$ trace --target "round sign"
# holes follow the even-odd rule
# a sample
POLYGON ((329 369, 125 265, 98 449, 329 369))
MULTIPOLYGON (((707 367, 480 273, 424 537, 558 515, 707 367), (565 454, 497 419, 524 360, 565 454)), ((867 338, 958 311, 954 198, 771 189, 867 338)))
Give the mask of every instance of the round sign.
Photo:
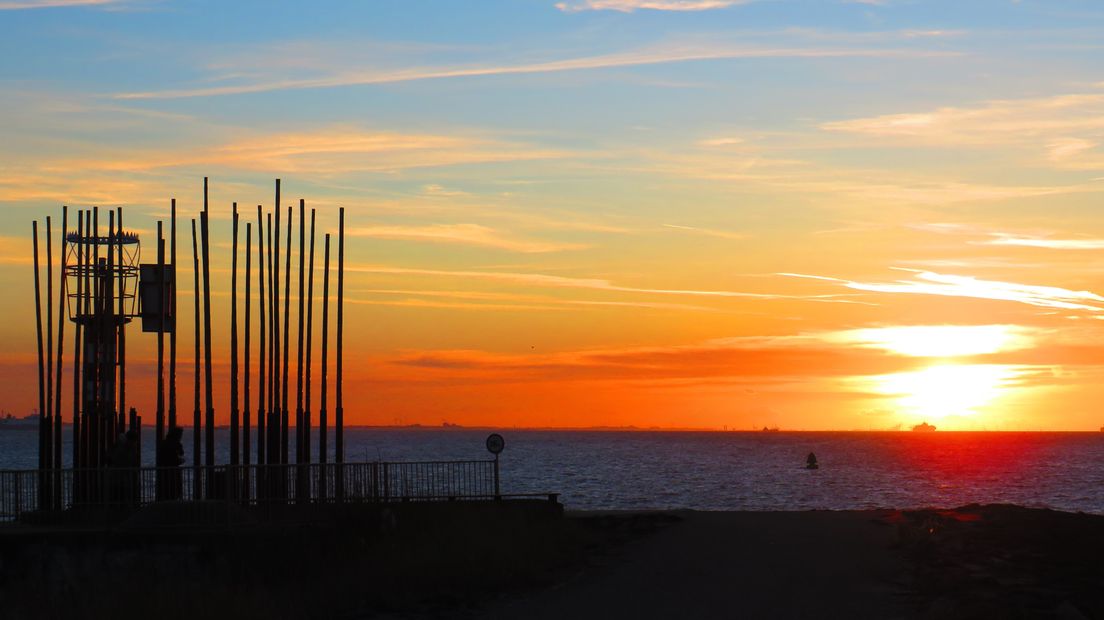
POLYGON ((505 444, 504 438, 499 433, 493 433, 486 438, 486 448, 491 453, 497 455, 503 451, 505 444))

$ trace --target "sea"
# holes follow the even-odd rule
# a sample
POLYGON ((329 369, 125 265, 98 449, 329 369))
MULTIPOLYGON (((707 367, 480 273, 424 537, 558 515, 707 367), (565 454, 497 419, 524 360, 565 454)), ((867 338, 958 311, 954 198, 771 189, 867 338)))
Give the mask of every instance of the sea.
MULTIPOLYGON (((952 507, 975 503, 1002 503, 1104 514, 1104 433, 1008 432, 700 432, 693 431, 464 429, 458 428, 350 428, 346 430, 346 461, 405 461, 489 459, 484 440, 489 432, 500 432, 507 443, 500 457, 502 493, 557 493, 568 510, 694 509, 699 510, 781 510, 952 507), (806 455, 814 452, 820 469, 805 470, 806 455)), ((37 433, 32 430, 0 429, 0 469, 30 469, 36 465, 37 433)), ((228 431, 220 428, 215 435, 221 463, 227 461, 228 431)), ((153 450, 146 448, 142 460, 152 466, 153 450)), ((184 445, 190 460, 192 440, 186 431, 184 445)))

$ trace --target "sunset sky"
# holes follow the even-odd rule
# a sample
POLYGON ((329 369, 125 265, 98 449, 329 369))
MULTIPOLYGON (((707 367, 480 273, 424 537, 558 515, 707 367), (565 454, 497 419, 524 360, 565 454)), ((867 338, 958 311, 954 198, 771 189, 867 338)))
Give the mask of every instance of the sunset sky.
MULTIPOLYGON (((567 427, 632 425, 680 428, 906 429, 925 420, 947 430, 1097 430, 1104 420, 1104 4, 1090 0, 475 0, 284 3, 78 0, 0 0, 0 314, 0 408, 21 416, 37 407, 31 221, 90 205, 126 208, 128 226, 143 236, 145 261, 155 260, 154 232, 174 196, 181 214, 181 401, 191 404, 191 219, 201 207, 203 176, 211 177, 215 272, 217 371, 229 365, 230 204, 237 200, 256 227, 256 205, 273 206, 273 178, 283 179, 284 207, 301 198, 318 211, 319 228, 335 232, 339 205, 347 208, 346 415, 350 423, 567 427)), ((152 421, 155 339, 133 328, 129 348, 130 401, 152 421)), ((229 391, 224 380, 215 385, 217 419, 228 419, 229 391)))

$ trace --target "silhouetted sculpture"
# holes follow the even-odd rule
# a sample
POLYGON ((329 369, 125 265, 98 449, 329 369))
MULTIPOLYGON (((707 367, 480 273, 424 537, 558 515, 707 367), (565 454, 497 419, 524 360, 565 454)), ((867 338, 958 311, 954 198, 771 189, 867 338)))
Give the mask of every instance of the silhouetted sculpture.
POLYGON ((806 462, 806 469, 818 469, 819 465, 816 457, 814 453, 810 452, 807 457, 806 462))

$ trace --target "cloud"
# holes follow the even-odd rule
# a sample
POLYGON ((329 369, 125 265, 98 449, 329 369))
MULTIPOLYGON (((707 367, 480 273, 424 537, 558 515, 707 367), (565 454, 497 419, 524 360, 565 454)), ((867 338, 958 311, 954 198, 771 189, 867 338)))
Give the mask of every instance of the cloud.
POLYGON ((1104 137, 1104 93, 1072 93, 1046 97, 989 101, 975 106, 943 107, 927 111, 890 114, 822 123, 819 127, 824 131, 859 135, 885 140, 892 140, 936 146, 991 146, 1022 145, 1041 150, 1050 161, 1084 169, 1101 167, 1103 158, 1089 164, 1078 159, 1084 152, 1096 146, 1099 138, 1104 137))
POLYGON ((1095 250, 1104 249, 1104 239, 1085 238, 1081 239, 1061 239, 1020 235, 1015 235, 1004 233, 991 233, 992 239, 973 243, 983 245, 1013 246, 1041 248, 1063 250, 1095 250))
POLYGON ((710 60, 750 58, 835 58, 858 57, 945 57, 957 54, 938 51, 862 48, 736 47, 726 45, 668 45, 625 52, 525 64, 422 68, 365 71, 355 69, 312 78, 263 80, 228 85, 154 91, 129 92, 114 94, 115 99, 167 99, 218 96, 288 90, 330 88, 347 86, 385 84, 427 80, 488 76, 536 74, 710 60))
POLYGON ((135 0, 24 0, 16 2, 0 2, 0 10, 23 10, 66 7, 85 6, 101 6, 131 3, 135 0))
POLYGON ((418 269, 377 265, 351 265, 346 267, 349 271, 365 273, 446 277, 500 281, 540 287, 587 289, 623 293, 684 296, 708 298, 739 298, 773 300, 794 300, 831 303, 866 304, 860 301, 845 299, 851 295, 830 294, 826 295, 791 295, 723 290, 664 289, 620 286, 606 279, 590 278, 579 278, 535 273, 463 270, 418 269))
POLYGON ((723 230, 719 230, 672 224, 663 224, 663 227, 693 234, 701 235, 733 240, 744 239, 748 235, 723 230))
POLYGON ((312 131, 275 133, 240 137, 233 141, 205 147, 180 147, 134 153, 135 149, 118 156, 109 151, 87 158, 54 160, 46 164, 51 170, 133 172, 185 166, 223 166, 236 169, 321 175, 330 175, 351 172, 391 172, 404 169, 478 163, 500 162, 562 157, 566 152, 534 148, 519 144, 479 137, 370 131, 350 126, 331 126, 312 131))
POLYGON ((609 10, 630 13, 641 9, 663 11, 701 11, 726 8, 731 6, 748 3, 753 0, 584 0, 576 3, 561 2, 554 5, 561 11, 571 13, 596 10, 609 10))
POLYGON ((916 363, 906 358, 866 349, 833 346, 808 340, 798 341, 779 338, 742 337, 712 340, 693 344, 658 347, 632 347, 544 353, 515 354, 468 350, 427 350, 404 353, 390 360, 391 366, 414 367, 430 373, 420 377, 426 382, 436 382, 445 379, 458 383, 485 382, 512 382, 619 381, 647 382, 696 379, 730 383, 754 383, 761 386, 770 381, 850 376, 913 369, 916 363))
POLYGON ((880 293, 899 294, 918 294, 1009 301, 1038 307, 1089 312, 1095 314, 1104 313, 1104 297, 1088 291, 1076 291, 1059 287, 1032 285, 1009 282, 982 280, 967 276, 950 275, 912 269, 896 268, 897 270, 913 273, 912 279, 889 282, 863 282, 823 276, 793 273, 779 273, 780 276, 812 279, 835 283, 850 289, 880 293))
POLYGON ((846 330, 821 334, 817 337, 827 342, 878 349, 902 355, 916 357, 951 357, 983 355, 1034 348, 1039 330, 1016 325, 914 325, 910 326, 891 326, 846 330))
MULTIPOLYGON (((489 303, 499 308, 511 303, 515 308, 550 310, 563 310, 573 308, 617 308, 624 307, 663 310, 704 312, 713 310, 704 306, 659 302, 631 301, 579 300, 540 295, 479 291, 396 289, 361 289, 353 293, 389 298, 402 296, 402 300, 364 300, 360 303, 378 303, 382 304, 419 301, 428 304, 427 300, 461 300, 470 308, 480 308, 489 303)), ((441 307, 455 307, 451 305, 444 305, 441 307)), ((447 301, 442 304, 453 304, 447 301)))
POLYGON ((511 238, 494 229, 481 225, 466 223, 459 224, 438 224, 422 226, 411 226, 383 225, 359 227, 349 230, 350 236, 460 244, 487 247, 525 253, 543 253, 584 248, 582 244, 545 242, 533 240, 511 238))

